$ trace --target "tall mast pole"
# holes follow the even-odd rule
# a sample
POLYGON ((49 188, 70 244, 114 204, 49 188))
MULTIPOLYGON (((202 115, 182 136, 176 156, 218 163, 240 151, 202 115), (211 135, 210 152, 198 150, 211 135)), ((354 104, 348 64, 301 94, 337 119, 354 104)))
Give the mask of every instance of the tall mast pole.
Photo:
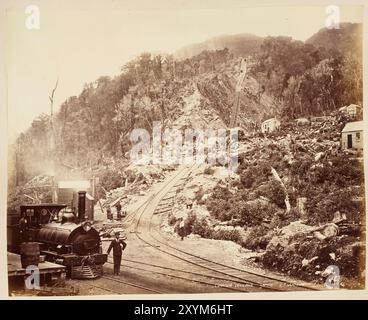
MULTIPOLYGON (((58 79, 59 81, 58 77, 54 88, 52 91, 51 95, 49 96, 50 102, 50 111, 51 129, 51 152, 53 152, 55 151, 55 139, 53 121, 53 109, 54 95, 58 85, 58 79)), ((53 154, 55 153, 51 153, 53 154)))

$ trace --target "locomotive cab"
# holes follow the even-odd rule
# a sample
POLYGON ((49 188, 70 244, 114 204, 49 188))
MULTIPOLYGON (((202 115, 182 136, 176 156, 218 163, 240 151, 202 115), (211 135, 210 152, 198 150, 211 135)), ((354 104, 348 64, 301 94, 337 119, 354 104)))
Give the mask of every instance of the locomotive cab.
POLYGON ((21 205, 20 208, 19 233, 18 245, 22 242, 37 241, 38 233, 40 229, 45 225, 53 221, 57 220, 60 214, 60 211, 66 208, 66 205, 52 204, 31 204, 29 205, 21 205))

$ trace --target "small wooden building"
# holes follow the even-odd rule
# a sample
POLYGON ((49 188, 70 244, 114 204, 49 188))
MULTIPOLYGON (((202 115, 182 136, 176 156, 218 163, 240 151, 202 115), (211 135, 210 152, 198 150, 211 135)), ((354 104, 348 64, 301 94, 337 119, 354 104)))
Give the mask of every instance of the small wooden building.
POLYGON ((339 109, 340 112, 344 112, 354 117, 362 113, 362 107, 358 105, 354 104, 350 104, 349 106, 345 106, 339 109))
POLYGON ((278 130, 281 124, 281 123, 276 117, 267 120, 262 123, 261 128, 262 133, 270 133, 275 131, 278 130))
POLYGON ((350 149, 362 150, 363 148, 363 134, 364 122, 362 121, 356 121, 354 122, 350 122, 346 124, 342 131, 341 140, 341 146, 343 150, 350 149))

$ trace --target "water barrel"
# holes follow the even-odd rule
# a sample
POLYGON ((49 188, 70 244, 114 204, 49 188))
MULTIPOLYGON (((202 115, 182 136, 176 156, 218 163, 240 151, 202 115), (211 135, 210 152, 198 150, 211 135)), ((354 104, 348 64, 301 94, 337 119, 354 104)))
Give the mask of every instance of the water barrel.
POLYGON ((22 268, 26 268, 30 265, 38 266, 40 258, 40 248, 39 243, 35 242, 25 242, 21 244, 20 252, 21 254, 21 260, 22 268))

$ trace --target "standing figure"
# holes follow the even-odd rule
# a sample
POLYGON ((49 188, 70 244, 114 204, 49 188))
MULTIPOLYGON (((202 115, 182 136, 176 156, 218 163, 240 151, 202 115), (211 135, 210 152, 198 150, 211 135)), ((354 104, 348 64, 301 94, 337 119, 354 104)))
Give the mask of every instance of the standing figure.
POLYGON ((189 199, 186 204, 186 209, 190 209, 188 210, 192 209, 193 204, 189 199))
POLYGON ((28 228, 28 222, 26 218, 24 213, 22 213, 21 218, 19 221, 19 227, 20 241, 23 242, 24 242, 28 240, 26 236, 27 226, 28 228))
POLYGON ((107 213, 107 220, 109 220, 113 221, 113 216, 112 211, 110 207, 108 207, 106 211, 107 213))
POLYGON ((185 223, 183 218, 181 218, 179 225, 179 235, 181 238, 181 240, 184 240, 185 232, 185 223))
POLYGON ((122 207, 120 203, 120 200, 115 206, 117 213, 117 220, 120 221, 121 221, 122 217, 121 212, 122 207))
POLYGON ((121 260, 123 249, 124 251, 127 245, 123 240, 118 237, 120 237, 120 233, 119 232, 115 232, 115 239, 112 240, 109 247, 107 251, 108 256, 109 255, 111 250, 113 250, 113 255, 114 271, 114 275, 119 275, 120 271, 121 260))

